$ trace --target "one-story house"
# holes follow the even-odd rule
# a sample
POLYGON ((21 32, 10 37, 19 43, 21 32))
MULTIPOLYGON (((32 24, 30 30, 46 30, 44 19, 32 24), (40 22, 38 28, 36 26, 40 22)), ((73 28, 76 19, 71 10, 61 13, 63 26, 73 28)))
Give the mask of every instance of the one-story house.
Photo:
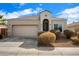
POLYGON ((67 24, 66 20, 62 18, 59 18, 53 17, 51 12, 47 10, 44 11, 40 12, 39 15, 35 16, 26 16, 18 18, 8 19, 8 36, 18 36, 22 37, 20 36, 25 37, 31 37, 29 38, 33 37, 31 38, 37 37, 38 32, 44 31, 48 31, 52 29, 61 29, 62 32, 66 27, 66 23, 67 24))

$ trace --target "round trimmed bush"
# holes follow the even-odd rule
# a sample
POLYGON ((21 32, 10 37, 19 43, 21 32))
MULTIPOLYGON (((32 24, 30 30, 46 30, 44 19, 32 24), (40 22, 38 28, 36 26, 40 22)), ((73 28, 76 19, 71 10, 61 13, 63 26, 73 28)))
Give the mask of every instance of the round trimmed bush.
POLYGON ((44 32, 46 33, 43 33, 39 36, 38 43, 39 44, 41 45, 42 44, 47 46, 48 45, 52 43, 55 43, 56 37, 57 36, 53 33, 49 32, 44 32))
POLYGON ((71 41, 76 44, 79 44, 79 38, 76 36, 72 37, 71 36, 71 41))
POLYGON ((69 30, 64 30, 64 34, 65 34, 67 39, 71 39, 69 38, 72 37, 76 35, 77 34, 73 31, 69 30))
POLYGON ((43 33, 45 32, 42 31, 40 32, 38 32, 38 36, 42 34, 43 33))

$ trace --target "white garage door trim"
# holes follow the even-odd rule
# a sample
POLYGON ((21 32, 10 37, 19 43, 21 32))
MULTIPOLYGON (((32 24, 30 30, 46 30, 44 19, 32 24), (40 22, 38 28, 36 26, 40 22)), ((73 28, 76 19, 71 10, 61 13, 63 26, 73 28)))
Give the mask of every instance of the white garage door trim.
POLYGON ((30 38, 36 38, 37 36, 38 30, 38 26, 36 25, 12 25, 12 32, 13 36, 25 37, 30 38), (15 28, 16 28, 16 29, 15 30, 15 28), (22 31, 21 32, 21 30, 22 30, 22 31), (22 33, 22 34, 21 35, 21 33, 22 33))

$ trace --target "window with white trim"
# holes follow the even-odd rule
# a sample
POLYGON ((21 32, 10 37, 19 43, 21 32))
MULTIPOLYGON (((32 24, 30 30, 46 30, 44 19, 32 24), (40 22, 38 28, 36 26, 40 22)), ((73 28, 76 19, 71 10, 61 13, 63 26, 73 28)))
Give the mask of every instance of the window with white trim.
POLYGON ((56 30, 60 30, 62 33, 62 24, 54 24, 53 26, 54 28, 52 29, 56 30))

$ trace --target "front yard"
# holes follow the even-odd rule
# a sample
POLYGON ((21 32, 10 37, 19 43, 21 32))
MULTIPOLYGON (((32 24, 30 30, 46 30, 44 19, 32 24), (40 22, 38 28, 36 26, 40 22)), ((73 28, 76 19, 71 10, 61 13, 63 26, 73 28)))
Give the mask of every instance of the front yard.
MULTIPOLYGON (((32 47, 37 47, 38 39, 30 39, 18 37, 15 37, 11 38, 5 38, 0 40, 0 47, 3 43, 5 47, 6 44, 11 44, 6 46, 12 46, 10 47, 14 46, 27 47, 27 48, 31 46, 32 47)), ((78 47, 78 45, 73 44, 71 40, 69 39, 57 39, 55 43, 54 42, 54 47, 78 47)))
POLYGON ((25 55, 25 56, 29 55, 32 56, 30 55, 34 56, 45 55, 51 55, 49 56, 58 55, 62 55, 60 56, 67 55, 79 55, 79 47, 75 45, 72 44, 71 41, 67 40, 64 40, 60 39, 62 40, 57 40, 55 44, 55 47, 38 47, 37 44, 37 39, 33 39, 21 38, 14 37, 12 38, 7 38, 0 40, 0 55, 1 55, 5 56, 3 55, 10 56, 12 55, 15 56, 13 55, 18 56, 23 55, 21 56, 25 55))

